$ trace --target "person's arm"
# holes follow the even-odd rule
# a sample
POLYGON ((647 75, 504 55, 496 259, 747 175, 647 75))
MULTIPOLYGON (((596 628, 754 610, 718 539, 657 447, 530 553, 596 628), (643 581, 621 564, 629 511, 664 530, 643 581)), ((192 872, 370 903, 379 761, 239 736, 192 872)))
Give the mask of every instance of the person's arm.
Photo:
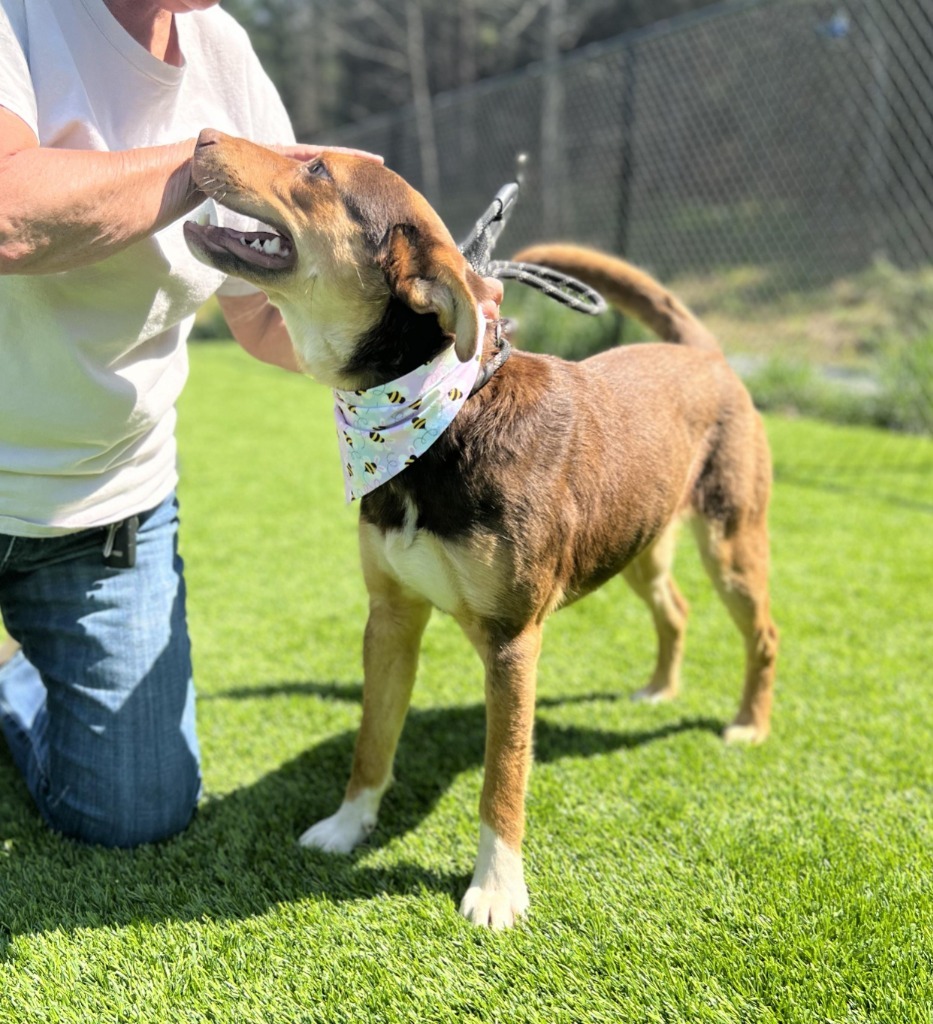
MULTIPOLYGON (((31 128, 16 115, 0 106, 0 274, 40 274, 60 272, 97 262, 156 232, 198 206, 206 198, 195 187, 189 174, 196 139, 190 139, 169 145, 114 152, 55 149, 40 146, 31 128)), ((325 147, 292 144, 275 148, 297 159, 312 159, 325 147)))
POLYGON ((195 208, 204 198, 191 183, 190 162, 196 141, 192 139, 170 145, 118 152, 66 150, 41 147, 29 126, 12 112, 0 107, 0 274, 54 273, 97 262, 156 231, 195 208))
POLYGON ((295 372, 302 372, 291 341, 280 312, 262 292, 242 296, 217 296, 221 310, 234 338, 247 353, 264 362, 295 372))

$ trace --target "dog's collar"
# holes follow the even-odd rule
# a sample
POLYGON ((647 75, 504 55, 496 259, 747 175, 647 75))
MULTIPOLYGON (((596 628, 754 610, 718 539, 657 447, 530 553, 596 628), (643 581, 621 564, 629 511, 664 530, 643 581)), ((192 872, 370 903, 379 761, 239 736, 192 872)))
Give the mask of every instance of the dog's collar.
POLYGON ((335 403, 334 409, 343 466, 347 502, 355 501, 403 471, 427 450, 449 426, 471 393, 480 373, 480 353, 466 362, 461 362, 452 345, 428 362, 396 380, 372 388, 353 391, 334 389, 335 403))

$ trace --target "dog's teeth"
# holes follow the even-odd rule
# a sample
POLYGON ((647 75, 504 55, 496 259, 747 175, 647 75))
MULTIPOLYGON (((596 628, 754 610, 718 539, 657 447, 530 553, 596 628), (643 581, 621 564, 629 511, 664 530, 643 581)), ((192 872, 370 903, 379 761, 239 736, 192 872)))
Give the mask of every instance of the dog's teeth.
POLYGON ((196 222, 202 226, 219 226, 212 206, 208 205, 196 218, 196 222))
POLYGON ((262 239, 254 236, 251 241, 245 236, 241 236, 239 240, 240 244, 253 250, 270 256, 283 257, 290 255, 290 248, 282 237, 278 235, 262 239))

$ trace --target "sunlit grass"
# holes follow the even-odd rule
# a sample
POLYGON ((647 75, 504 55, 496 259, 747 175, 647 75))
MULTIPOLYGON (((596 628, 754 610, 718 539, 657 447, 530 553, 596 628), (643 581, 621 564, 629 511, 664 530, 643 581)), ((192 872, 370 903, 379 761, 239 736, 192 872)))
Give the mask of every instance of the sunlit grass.
POLYGON ((455 912, 475 855, 483 738, 482 677, 476 658, 451 621, 436 615, 427 631, 418 685, 380 825, 367 847, 350 857, 330 858, 297 847, 300 831, 339 803, 358 722, 365 595, 358 568, 354 513, 345 506, 326 390, 252 362, 228 344, 194 347, 191 383, 180 408, 182 539, 189 583, 206 791, 201 812, 185 834, 160 846, 125 853, 83 848, 50 835, 39 822, 5 752, 0 750, 0 1022, 253 1021, 764 1022, 929 1022, 933 1004, 933 705, 929 644, 933 455, 929 441, 781 419, 769 419, 777 475, 772 517, 774 604, 783 639, 773 737, 758 750, 728 750, 717 736, 738 702, 742 655, 738 636, 709 587, 685 535, 677 576, 693 608, 683 698, 670 706, 648 708, 625 699, 649 672, 654 642, 646 612, 618 579, 549 622, 541 661, 535 766, 530 783, 526 871, 534 908, 528 921, 510 934, 484 935, 455 912))

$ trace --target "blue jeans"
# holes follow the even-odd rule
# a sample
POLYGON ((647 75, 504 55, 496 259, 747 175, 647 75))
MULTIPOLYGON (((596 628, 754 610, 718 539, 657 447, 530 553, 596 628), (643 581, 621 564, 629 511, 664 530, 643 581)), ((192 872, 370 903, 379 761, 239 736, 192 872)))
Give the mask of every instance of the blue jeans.
POLYGON ((87 842, 124 847, 160 840, 183 829, 192 816, 200 790, 200 760, 195 730, 190 645, 186 626, 183 566, 177 551, 177 504, 173 497, 140 517, 135 567, 110 569, 102 558, 107 528, 50 538, 16 538, 0 534, 0 609, 8 631, 23 647, 0 671, 0 729, 43 817, 58 832, 87 842))

